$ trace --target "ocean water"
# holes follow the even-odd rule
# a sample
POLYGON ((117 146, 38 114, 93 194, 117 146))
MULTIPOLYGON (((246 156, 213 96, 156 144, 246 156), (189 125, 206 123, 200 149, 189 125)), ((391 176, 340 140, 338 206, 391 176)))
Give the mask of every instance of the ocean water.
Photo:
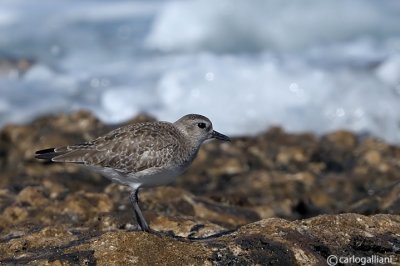
POLYGON ((24 123, 40 115, 85 109, 93 111, 106 123, 119 123, 141 112, 147 112, 162 120, 173 121, 186 113, 201 113, 211 118, 217 130, 230 135, 243 135, 254 134, 273 126, 281 126, 291 132, 311 131, 320 134, 339 129, 346 129, 361 133, 371 134, 393 143, 400 143, 400 2, 396 0, 306 0, 302 1, 288 0, 185 0, 177 1, 145 0, 141 1, 15 0, 1 0, 0 5, 0 62, 12 58, 26 58, 34 62, 25 74, 0 69, 0 126, 6 123, 24 123))

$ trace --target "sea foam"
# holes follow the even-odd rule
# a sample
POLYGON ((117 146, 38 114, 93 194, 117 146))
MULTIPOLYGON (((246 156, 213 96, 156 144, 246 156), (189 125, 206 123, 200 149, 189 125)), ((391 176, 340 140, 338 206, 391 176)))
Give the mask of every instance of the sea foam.
POLYGON ((276 124, 292 132, 312 131, 319 134, 338 129, 346 129, 361 133, 369 133, 395 143, 400 143, 400 15, 399 1, 345 0, 322 1, 318 0, 292 1, 254 0, 217 1, 205 0, 177 1, 98 1, 44 0, 34 4, 28 0, 5 0, 0 3, 0 58, 29 58, 35 63, 22 75, 11 75, 12 71, 0 72, 0 125, 11 122, 27 122, 42 114, 86 109, 91 110, 107 123, 121 122, 141 112, 147 112, 162 120, 172 121, 188 113, 199 113, 209 116, 218 130, 230 135, 254 134, 276 124))

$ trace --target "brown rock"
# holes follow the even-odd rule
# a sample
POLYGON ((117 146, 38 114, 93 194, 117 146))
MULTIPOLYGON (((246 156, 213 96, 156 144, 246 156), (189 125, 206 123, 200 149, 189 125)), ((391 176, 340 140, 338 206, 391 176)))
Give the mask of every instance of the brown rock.
POLYGON ((75 217, 81 220, 86 220, 96 216, 96 214, 104 212, 110 212, 113 208, 113 203, 108 196, 102 193, 95 193, 82 192, 78 193, 75 193, 69 196, 65 200, 65 205, 61 212, 75 217))
POLYGON ((25 208, 20 207, 16 206, 10 206, 5 209, 2 214, 2 218, 10 224, 18 223, 24 221, 28 218, 29 214, 28 210, 25 208))
MULTIPOLYGON (((324 265, 328 255, 354 256, 399 256, 399 231, 400 195, 398 174, 400 170, 400 148, 369 137, 361 138, 349 132, 337 131, 318 138, 310 134, 289 134, 277 127, 253 137, 234 138, 231 143, 209 142, 203 146, 189 171, 180 177, 174 186, 140 190, 142 209, 152 228, 160 233, 154 235, 135 231, 137 227, 128 197, 130 191, 125 187, 114 184, 97 174, 75 165, 46 163, 32 159, 36 149, 85 141, 101 134, 116 126, 106 126, 90 113, 78 112, 40 118, 24 126, 8 125, 0 131, 0 264, 69 265, 84 264, 115 265, 126 264, 151 265, 155 264, 174 265, 183 263, 197 265, 269 265, 324 265)), ((143 115, 128 122, 147 121, 153 118, 143 115)))
POLYGON ((18 194, 17 198, 17 202, 25 203, 35 207, 38 207, 43 205, 48 204, 49 200, 46 197, 41 188, 29 186, 25 188, 18 194))
POLYGON ((400 257, 398 252, 400 224, 399 216, 385 215, 377 215, 369 217, 355 214, 343 214, 341 215, 324 215, 301 221, 292 222, 276 218, 266 219, 241 227, 238 231, 212 236, 205 238, 191 239, 162 235, 157 235, 140 232, 116 231, 108 232, 98 235, 87 232, 79 235, 74 235, 62 228, 44 228, 37 232, 30 235, 24 235, 6 242, 0 242, 0 262, 14 264, 36 263, 45 264, 54 262, 63 263, 110 265, 222 265, 230 264, 247 265, 325 265, 328 256, 333 255, 344 257, 370 257, 374 255, 391 259, 395 263, 400 257))

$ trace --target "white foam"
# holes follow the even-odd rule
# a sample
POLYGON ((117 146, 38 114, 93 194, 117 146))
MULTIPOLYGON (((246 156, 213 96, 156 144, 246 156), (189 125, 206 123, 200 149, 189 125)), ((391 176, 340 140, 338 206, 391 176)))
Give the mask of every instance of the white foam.
POLYGON ((400 112, 398 100, 389 87, 385 86, 368 73, 349 73, 345 70, 331 71, 317 69, 305 64, 301 66, 296 64, 298 70, 292 70, 288 61, 284 66, 267 58, 261 59, 233 59, 229 57, 218 57, 206 55, 196 61, 192 58, 188 58, 188 63, 192 62, 192 67, 185 64, 167 72, 160 81, 158 87, 158 94, 161 95, 162 109, 156 114, 164 120, 172 120, 183 114, 193 112, 209 115, 217 126, 234 135, 248 134, 265 130, 266 126, 280 125, 284 121, 285 129, 296 132, 307 131, 311 130, 315 132, 322 133, 337 129, 345 128, 359 132, 367 131, 393 141, 400 137, 397 123, 399 119, 396 113, 400 112), (206 77, 212 73, 212 80, 206 77))
POLYGON ((344 0, 321 1, 317 0, 294 1, 248 0, 128 1, 98 1, 44 0, 34 4, 29 0, 2 0, 0 4, 0 14, 6 18, 1 22, 0 51, 8 56, 34 59, 35 65, 21 78, 0 77, 0 125, 9 122, 27 122, 40 114, 77 110, 82 108, 92 110, 106 122, 121 122, 143 111, 155 115, 160 119, 172 121, 187 113, 200 113, 210 117, 216 129, 229 135, 253 134, 273 125, 279 125, 290 131, 309 131, 320 133, 342 128, 360 132, 368 132, 392 142, 400 143, 400 75, 399 50, 400 44, 400 5, 398 1, 344 0))
POLYGON ((380 79, 388 85, 395 87, 400 89, 400 51, 399 53, 394 55, 390 57, 386 60, 377 68, 376 73, 379 78, 380 79))
POLYGON ((105 112, 101 116, 101 118, 114 122, 122 122, 131 118, 136 114, 143 111, 148 110, 157 103, 157 98, 152 95, 148 91, 139 89, 135 89, 128 87, 118 87, 106 91, 102 94, 101 101, 102 106, 105 112))
POLYGON ((54 76, 54 72, 50 70, 47 66, 38 64, 29 69, 29 71, 24 75, 24 79, 27 81, 32 81, 49 80, 54 76))
POLYGON ((360 0, 349 1, 345 0, 325 1, 316 0, 296 1, 254 0, 237 0, 233 2, 229 0, 221 0, 217 2, 210 0, 196 0, 192 1, 175 1, 166 6, 155 22, 153 29, 147 40, 149 47, 165 51, 194 50, 210 50, 219 52, 236 51, 258 51, 268 49, 279 51, 296 50, 315 45, 345 41, 365 35, 375 35, 399 33, 400 16, 395 12, 388 12, 389 7, 377 2, 360 0))
POLYGON ((9 13, 8 12, 4 10, 0 10, 0 27, 8 26, 14 23, 16 19, 13 14, 9 13))

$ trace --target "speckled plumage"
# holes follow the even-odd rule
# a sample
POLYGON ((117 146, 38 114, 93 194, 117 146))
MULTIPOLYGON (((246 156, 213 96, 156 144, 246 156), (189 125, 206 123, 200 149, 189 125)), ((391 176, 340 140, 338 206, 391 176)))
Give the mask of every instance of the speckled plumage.
POLYGON ((53 158, 53 161, 62 162, 71 162, 82 163, 89 166, 97 166, 113 168, 125 173, 138 172, 150 168, 164 166, 175 163, 177 158, 188 155, 187 142, 182 133, 175 128, 171 123, 160 122, 154 123, 141 123, 129 125, 115 130, 105 135, 85 144, 69 146, 55 149, 55 152, 60 154, 53 158))
POLYGON ((190 114, 183 117, 174 123, 164 122, 151 122, 134 124, 116 129, 94 140, 81 144, 43 150, 36 152, 36 158, 43 159, 48 159, 54 162, 62 162, 82 164, 101 173, 105 176, 114 181, 131 187, 133 191, 131 197, 134 205, 137 218, 142 229, 148 231, 148 226, 138 206, 137 190, 141 187, 149 187, 166 184, 174 181, 175 177, 186 170, 195 157, 201 145, 206 139, 215 138, 223 140, 229 140, 229 138, 213 130, 211 120, 201 115, 190 114))

